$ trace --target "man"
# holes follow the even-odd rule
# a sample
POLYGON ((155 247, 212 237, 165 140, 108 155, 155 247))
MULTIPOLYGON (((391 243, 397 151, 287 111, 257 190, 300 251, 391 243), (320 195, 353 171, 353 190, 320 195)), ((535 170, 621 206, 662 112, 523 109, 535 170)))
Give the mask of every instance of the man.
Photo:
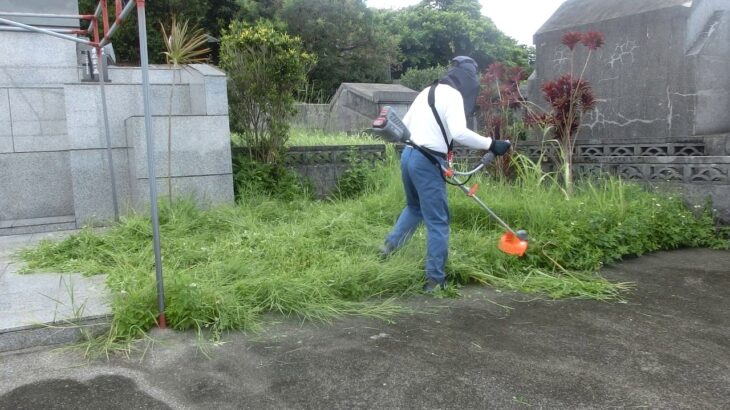
POLYGON ((446 165, 447 155, 454 140, 473 149, 489 150, 498 155, 506 153, 510 147, 509 141, 501 141, 482 136, 468 129, 466 119, 473 114, 479 89, 478 66, 472 58, 460 55, 452 60, 452 64, 446 75, 439 80, 432 92, 433 110, 429 102, 429 93, 432 87, 426 88, 417 96, 403 120, 410 131, 412 146, 406 146, 401 157, 401 170, 406 200, 406 204, 393 229, 387 236, 381 251, 384 257, 406 244, 420 223, 424 221, 427 231, 427 253, 425 269, 427 282, 423 291, 431 292, 446 285, 445 265, 447 260, 449 232, 449 216, 446 187, 440 165, 446 165), (442 125, 437 120, 437 114, 442 125))

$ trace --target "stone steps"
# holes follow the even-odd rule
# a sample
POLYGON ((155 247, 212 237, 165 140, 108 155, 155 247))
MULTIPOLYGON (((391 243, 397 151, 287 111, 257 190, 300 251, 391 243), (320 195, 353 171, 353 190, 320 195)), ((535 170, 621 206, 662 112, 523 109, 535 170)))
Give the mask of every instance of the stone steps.
POLYGON ((25 219, 0 221, 0 236, 38 233, 43 232, 60 231, 76 229, 76 220, 74 215, 62 216, 25 219))

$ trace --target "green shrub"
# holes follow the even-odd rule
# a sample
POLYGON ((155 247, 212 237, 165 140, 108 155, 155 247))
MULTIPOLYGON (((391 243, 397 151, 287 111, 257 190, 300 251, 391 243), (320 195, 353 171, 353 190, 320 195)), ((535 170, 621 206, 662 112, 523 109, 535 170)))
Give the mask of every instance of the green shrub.
POLYGON ((372 192, 377 190, 381 187, 385 177, 384 173, 383 164, 372 164, 363 159, 355 149, 351 149, 348 153, 347 157, 348 167, 338 179, 335 193, 335 197, 342 199, 354 198, 368 192, 372 192))
POLYGON ((253 158, 265 162, 275 161, 280 154, 287 140, 289 127, 289 119, 295 114, 294 101, 294 93, 306 83, 306 73, 316 61, 314 56, 304 51, 301 41, 297 38, 278 31, 272 23, 261 20, 252 26, 238 21, 232 22, 221 38, 221 66, 227 72, 231 126, 232 131, 239 133, 253 158))
POLYGON ((239 200, 245 197, 255 196, 265 196, 277 199, 288 201, 298 198, 303 199, 312 198, 313 189, 307 180, 298 176, 295 172, 288 169, 282 164, 278 162, 272 163, 265 163, 251 159, 245 156, 240 155, 234 158, 233 166, 235 196, 239 200))
POLYGON ((438 65, 434 67, 423 69, 408 69, 401 77, 400 84, 404 86, 419 92, 427 87, 436 80, 439 79, 445 75, 447 71, 447 67, 438 65))

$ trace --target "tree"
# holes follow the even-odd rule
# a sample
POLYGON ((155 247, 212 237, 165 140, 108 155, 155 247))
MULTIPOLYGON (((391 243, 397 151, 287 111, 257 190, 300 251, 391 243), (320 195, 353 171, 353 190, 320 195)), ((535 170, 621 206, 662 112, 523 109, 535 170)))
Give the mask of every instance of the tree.
POLYGON ((516 41, 504 35, 488 17, 481 15, 481 6, 478 0, 425 0, 417 5, 400 10, 382 12, 389 30, 400 39, 399 45, 405 57, 402 66, 403 72, 409 68, 427 68, 439 65, 448 65, 451 58, 457 55, 469 55, 477 61, 480 67, 485 67, 496 61, 525 68, 529 67, 526 49, 517 45, 516 41))
POLYGON ((278 31, 271 22, 261 20, 252 26, 239 21, 233 21, 221 39, 221 66, 228 73, 229 83, 229 102, 231 118, 231 130, 241 134, 252 159, 270 163, 275 162, 288 137, 289 120, 294 113, 294 92, 305 83, 307 70, 316 62, 315 56, 304 51, 300 39, 278 31))
POLYGON ((368 8, 362 0, 288 0, 277 14, 277 18, 286 24, 286 29, 289 34, 300 37, 307 51, 317 55, 317 64, 308 76, 315 88, 324 90, 326 94, 333 95, 341 82, 389 82, 391 66, 398 63, 400 56, 396 39, 382 29, 382 21, 368 8))

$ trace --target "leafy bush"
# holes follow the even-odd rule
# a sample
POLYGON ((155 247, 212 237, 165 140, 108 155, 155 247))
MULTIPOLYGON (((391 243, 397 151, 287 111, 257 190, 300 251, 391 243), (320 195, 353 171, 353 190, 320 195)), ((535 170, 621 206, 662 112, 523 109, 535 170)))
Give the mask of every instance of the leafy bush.
POLYGON ((253 160, 248 157, 238 155, 233 162, 234 186, 235 195, 238 200, 249 197, 263 196, 288 201, 295 199, 303 199, 312 198, 313 189, 306 179, 300 177, 280 163, 264 163, 253 160))
POLYGON ((304 51, 300 40, 276 30, 271 22, 261 21, 252 26, 234 20, 221 38, 221 64, 229 78, 229 102, 232 131, 240 134, 249 150, 251 158, 270 163, 276 160, 288 137, 289 119, 295 114, 294 101, 294 94, 306 81, 306 73, 315 61, 315 57, 304 51))
POLYGON ((411 89, 419 92, 432 84, 435 80, 439 79, 447 73, 447 67, 439 65, 434 67, 423 69, 408 69, 401 77, 400 84, 411 89))
POLYGON ((352 149, 348 152, 347 161, 349 166, 338 179, 335 192, 335 196, 341 199, 355 198, 367 192, 372 192, 380 187, 384 178, 382 166, 379 164, 371 164, 362 159, 358 154, 356 150, 352 149))

